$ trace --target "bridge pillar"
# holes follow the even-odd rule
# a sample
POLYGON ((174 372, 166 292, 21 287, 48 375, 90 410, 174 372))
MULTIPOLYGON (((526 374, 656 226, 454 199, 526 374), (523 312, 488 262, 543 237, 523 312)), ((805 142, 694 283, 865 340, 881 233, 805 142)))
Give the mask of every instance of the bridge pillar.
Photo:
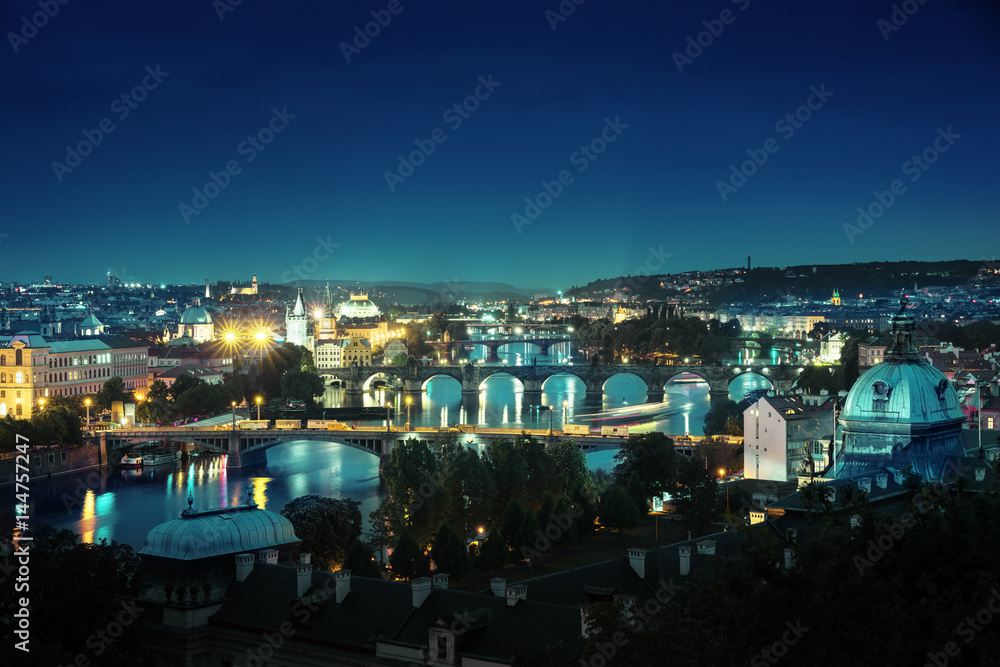
POLYGON ((540 355, 548 356, 551 343, 535 343, 539 346, 540 355))
POLYGON ((720 401, 729 399, 729 393, 728 389, 724 390, 714 389, 716 388, 710 388, 709 395, 711 404, 714 404, 720 401))
POLYGON ((659 403, 663 402, 664 397, 665 393, 663 389, 655 390, 657 389, 647 389, 647 402, 654 403, 659 403))
POLYGON ((227 451, 227 468, 242 468, 242 458, 240 448, 240 431, 231 431, 229 434, 229 439, 227 451))
POLYGON ((495 364, 500 363, 500 359, 498 353, 499 345, 487 345, 488 353, 485 363, 490 364, 495 364))
POLYGON ((542 389, 530 389, 526 386, 523 390, 522 397, 522 405, 540 405, 541 401, 542 389))

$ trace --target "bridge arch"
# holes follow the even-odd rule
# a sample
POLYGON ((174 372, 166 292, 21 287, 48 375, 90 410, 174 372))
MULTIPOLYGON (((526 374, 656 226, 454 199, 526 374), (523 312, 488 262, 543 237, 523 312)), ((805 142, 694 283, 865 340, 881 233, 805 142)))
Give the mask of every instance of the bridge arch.
POLYGON ((487 382, 493 379, 500 379, 511 378, 516 382, 515 389, 515 393, 519 390, 523 391, 525 386, 524 380, 511 373, 501 369, 490 373, 489 373, 482 377, 478 387, 481 390, 485 389, 487 382))
POLYGON ((369 375, 362 384, 363 389, 367 390, 371 388, 375 380, 391 380, 397 382, 402 382, 402 379, 399 374, 387 369, 383 369, 378 372, 369 375))
POLYGON ((578 373, 565 370, 561 370, 550 375, 543 380, 541 384, 543 391, 547 382, 555 378, 564 378, 569 377, 574 378, 579 382, 579 386, 585 389, 586 387, 586 380, 578 373))
POLYGON ((625 395, 642 393, 644 397, 650 388, 649 383, 642 377, 634 373, 627 371, 621 371, 612 373, 606 377, 601 387, 605 397, 615 396, 621 393, 625 395), (609 385, 613 391, 609 390, 609 385))
POLYGON ((672 382, 683 380, 681 376, 690 375, 696 376, 699 381, 711 386, 711 382, 707 373, 701 372, 695 367, 690 367, 682 369, 669 371, 664 374, 664 386, 659 389, 663 389, 672 382))
POLYGON ((421 382, 421 389, 426 392, 428 384, 433 380, 444 378, 456 381, 461 387, 462 383, 461 372, 449 372, 436 372, 431 375, 421 382))
MULTIPOLYGON (((757 378, 752 383, 753 386, 749 387, 747 391, 763 388, 776 389, 774 380, 768 376, 767 369, 756 369, 752 367, 741 368, 737 367, 729 380, 727 384, 731 394, 733 385, 738 380, 747 376, 744 381, 751 378, 757 378)), ((743 396, 737 396, 737 403, 743 396)))

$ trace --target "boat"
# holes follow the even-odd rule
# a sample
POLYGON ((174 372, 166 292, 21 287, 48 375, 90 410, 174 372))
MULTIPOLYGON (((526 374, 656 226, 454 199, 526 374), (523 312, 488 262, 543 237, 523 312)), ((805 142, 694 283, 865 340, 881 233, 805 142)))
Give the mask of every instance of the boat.
POLYGON ((169 448, 156 448, 144 452, 142 456, 142 464, 146 466, 152 466, 176 462, 180 460, 181 456, 180 451, 169 448))
POLYGON ((124 469, 134 469, 141 468, 143 464, 143 459, 140 454, 133 452, 129 452, 122 456, 122 457, 118 466, 124 469))

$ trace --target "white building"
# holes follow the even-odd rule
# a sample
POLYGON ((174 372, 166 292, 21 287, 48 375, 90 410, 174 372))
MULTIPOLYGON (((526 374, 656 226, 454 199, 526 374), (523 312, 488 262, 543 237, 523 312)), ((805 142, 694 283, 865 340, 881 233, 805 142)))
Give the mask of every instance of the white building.
POLYGON ((340 339, 329 339, 321 342, 317 342, 315 346, 315 362, 317 369, 321 372, 325 370, 333 369, 342 367, 342 344, 340 339))
POLYGON ((840 363, 841 353, 842 349, 848 338, 847 334, 843 333, 829 333, 822 337, 820 343, 820 353, 819 358, 822 363, 835 364, 840 363))
POLYGON ((384 358, 386 363, 388 363, 399 354, 408 354, 408 350, 404 342, 398 339, 392 339, 384 347, 384 358))
POLYGON ((799 474, 820 473, 827 465, 827 449, 834 430, 833 401, 826 396, 785 397, 765 396, 744 410, 744 453, 745 475, 746 479, 763 479, 783 482, 796 479, 799 474))

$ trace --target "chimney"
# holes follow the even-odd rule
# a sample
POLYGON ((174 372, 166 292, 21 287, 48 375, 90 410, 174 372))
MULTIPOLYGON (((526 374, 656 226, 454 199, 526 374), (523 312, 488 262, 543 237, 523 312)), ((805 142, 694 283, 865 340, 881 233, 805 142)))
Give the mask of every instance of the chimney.
POLYGON ((629 548, 627 554, 629 564, 635 573, 640 579, 644 579, 645 575, 645 564, 646 550, 639 548, 629 548))
POLYGON ((262 550, 258 552, 260 562, 268 564, 276 564, 278 561, 278 551, 274 549, 268 549, 266 550, 262 550))
POLYGON ((887 488, 888 477, 888 473, 878 473, 876 476, 876 484, 878 488, 885 489, 887 488))
POLYGON ((850 517, 850 524, 851 528, 858 528, 861 524, 861 518, 859 514, 855 514, 850 517))
POLYGON ((429 577, 420 577, 411 580, 412 602, 414 608, 420 608, 429 595, 431 590, 431 581, 429 577))
POLYGON ((679 574, 682 576, 686 576, 690 573, 691 557, 691 546, 682 546, 678 548, 680 559, 680 565, 679 574))
POLYGON ((894 481, 896 484, 900 485, 903 483, 904 475, 902 471, 893 467, 890 467, 886 469, 893 475, 894 481))
POLYGON ((341 604, 350 592, 351 586, 351 569, 341 569, 334 572, 336 601, 336 604, 341 604))
POLYGON ((505 592, 506 594, 506 598, 507 606, 512 607, 516 605, 518 600, 526 600, 526 586, 520 585, 516 586, 507 587, 505 592))
POLYGON ((869 494, 870 494, 871 490, 871 482, 872 482, 871 478, 862 478, 858 480, 858 484, 859 488, 869 494))
POLYGON ((495 577, 490 579, 491 592, 498 597, 505 597, 506 593, 506 578, 502 577, 495 577))
POLYGON ((297 577, 297 597, 302 598, 312 585, 312 576, 311 555, 308 553, 303 553, 299 555, 299 562, 296 567, 297 577))
POLYGON ((714 555, 715 553, 716 542, 713 540, 702 540, 697 543, 697 550, 699 555, 714 555))
POLYGON ((784 550, 784 563, 785 569, 792 569, 795 563, 794 550, 790 547, 785 547, 784 550))
POLYGON ((449 573, 436 573, 431 576, 432 586, 433 589, 447 589, 449 580, 449 573))
POLYGON ((788 528, 790 529, 786 529, 786 541, 791 542, 795 542, 797 538, 797 529, 793 528, 788 528))
POLYGON ((249 553, 235 555, 236 563, 236 581, 241 583, 244 582, 252 571, 254 566, 254 555, 249 553))
POLYGON ((985 468, 975 468, 975 479, 978 483, 984 481, 986 472, 985 468))

